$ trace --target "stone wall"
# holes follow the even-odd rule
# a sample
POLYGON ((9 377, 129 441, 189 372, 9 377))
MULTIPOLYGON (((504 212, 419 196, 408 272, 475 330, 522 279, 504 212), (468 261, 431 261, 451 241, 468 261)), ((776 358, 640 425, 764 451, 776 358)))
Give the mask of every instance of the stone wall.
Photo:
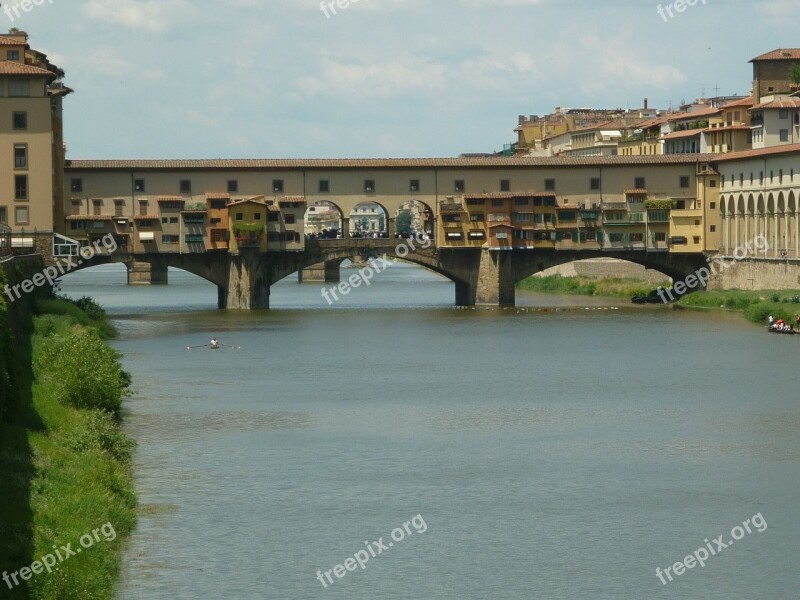
POLYGON ((631 262, 609 258, 597 258, 569 263, 548 269, 537 274, 534 276, 541 277, 559 275, 566 277, 611 278, 639 279, 654 285, 658 285, 671 279, 662 273, 631 262))
POLYGON ((731 265, 712 279, 708 285, 708 290, 738 289, 749 290, 763 290, 800 289, 800 260, 794 259, 749 259, 725 263, 731 265))

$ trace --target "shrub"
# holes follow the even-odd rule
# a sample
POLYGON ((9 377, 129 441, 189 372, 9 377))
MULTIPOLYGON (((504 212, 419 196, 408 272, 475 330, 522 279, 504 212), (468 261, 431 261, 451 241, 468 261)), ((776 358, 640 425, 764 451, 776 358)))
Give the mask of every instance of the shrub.
POLYGON ((64 335, 51 335, 44 339, 41 353, 36 365, 38 375, 43 376, 51 382, 62 403, 79 408, 95 408, 115 412, 120 408, 122 399, 126 392, 130 378, 121 368, 119 362, 119 354, 105 344, 94 330, 77 328, 64 335))
POLYGON ((105 411, 92 411, 87 417, 85 428, 78 431, 67 439, 67 444, 71 449, 79 452, 96 451, 108 453, 115 459, 125 463, 130 462, 136 442, 124 434, 113 414, 105 411))
POLYGON ((771 300, 772 302, 777 303, 780 301, 780 294, 778 293, 774 293, 773 295, 772 293, 771 300))

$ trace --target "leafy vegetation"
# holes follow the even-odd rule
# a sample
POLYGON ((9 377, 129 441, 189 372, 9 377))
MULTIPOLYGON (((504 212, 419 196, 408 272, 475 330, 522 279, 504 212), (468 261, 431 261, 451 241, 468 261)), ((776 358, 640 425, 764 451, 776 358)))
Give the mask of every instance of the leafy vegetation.
POLYGON ((670 210, 674 208, 676 204, 674 200, 664 199, 647 199, 645 202, 645 208, 653 210, 670 210))
MULTIPOLYGON (((123 432, 115 412, 85 406, 118 407, 130 380, 120 367, 117 353, 102 342, 98 327, 110 327, 101 308, 86 299, 74 302, 51 297, 36 300, 33 328, 17 326, 12 368, 15 373, 19 400, 0 427, 0 540, 0 571, 16 572, 68 542, 75 548, 81 536, 109 522, 119 536, 112 542, 103 541, 59 564, 51 573, 43 572, 11 590, 3 584, 2 597, 16 599, 112 599, 119 565, 120 542, 135 526, 135 497, 132 484, 131 461, 134 444, 123 432)), ((0 307, 0 332, 5 331, 7 311, 0 307)), ((6 339, 0 340, 0 360, 6 360, 6 339)), ((14 305, 15 315, 20 315, 19 302, 14 305)))
POLYGON ((800 85, 800 63, 795 63, 790 66, 789 72, 789 76, 791 81, 796 85, 800 85))
POLYGON ((782 319, 794 323, 796 314, 800 313, 800 291, 754 291, 730 290, 728 291, 704 291, 694 292, 685 296, 678 300, 677 305, 689 308, 719 309, 742 312, 747 319, 755 323, 766 324, 770 314, 777 319, 782 319))
POLYGON ((401 211, 397 216, 395 220, 395 227, 397 233, 411 233, 412 223, 412 215, 410 211, 401 211))
POLYGON ((264 230, 264 226, 263 223, 236 223, 233 227, 235 235, 250 234, 263 234, 264 230))
MULTIPOLYGON (((629 298, 636 295, 646 295, 657 286, 638 279, 626 278, 600 278, 578 277, 564 277, 559 274, 545 277, 529 277, 518 284, 518 289, 537 292, 592 296, 624 297, 629 298)), ((660 285, 668 288, 670 282, 666 281, 660 285)))

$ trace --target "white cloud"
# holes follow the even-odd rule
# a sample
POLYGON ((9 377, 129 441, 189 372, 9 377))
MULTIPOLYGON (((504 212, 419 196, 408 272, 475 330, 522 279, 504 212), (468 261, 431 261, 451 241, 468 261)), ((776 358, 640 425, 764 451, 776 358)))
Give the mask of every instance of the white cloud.
POLYGON ((179 18, 189 12, 190 8, 186 0, 87 0, 83 7, 84 12, 91 18, 135 30, 153 33, 161 33, 170 29, 179 18))

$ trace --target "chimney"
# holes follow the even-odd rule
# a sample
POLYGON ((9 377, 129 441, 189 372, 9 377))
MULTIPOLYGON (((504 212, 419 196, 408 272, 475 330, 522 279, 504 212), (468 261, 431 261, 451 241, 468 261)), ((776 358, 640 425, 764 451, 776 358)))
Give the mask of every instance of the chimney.
POLYGON ((525 115, 518 115, 518 125, 520 125, 524 124, 526 119, 525 115))
POLYGON ((644 98, 644 109, 647 110, 648 108, 648 98, 644 98))

